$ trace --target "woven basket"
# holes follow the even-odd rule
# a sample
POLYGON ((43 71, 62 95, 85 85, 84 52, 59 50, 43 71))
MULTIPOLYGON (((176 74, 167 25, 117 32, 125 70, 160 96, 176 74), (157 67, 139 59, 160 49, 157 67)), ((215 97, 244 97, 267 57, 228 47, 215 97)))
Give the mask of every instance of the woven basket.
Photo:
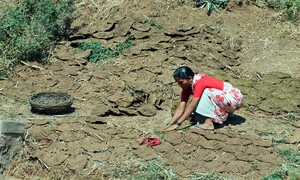
POLYGON ((29 101, 33 112, 37 112, 45 114, 61 114, 65 113, 71 109, 71 106, 73 102, 73 100, 72 96, 67 93, 59 92, 44 92, 33 95, 30 99, 30 101, 29 101))

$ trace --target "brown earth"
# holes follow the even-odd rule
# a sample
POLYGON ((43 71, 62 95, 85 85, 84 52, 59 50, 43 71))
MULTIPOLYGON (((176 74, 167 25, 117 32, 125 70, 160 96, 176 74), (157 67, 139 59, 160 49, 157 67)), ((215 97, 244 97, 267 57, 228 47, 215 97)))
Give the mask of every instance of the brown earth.
POLYGON ((299 127, 300 91, 299 70, 300 44, 299 27, 281 21, 281 15, 269 9, 264 10, 244 1, 232 1, 220 14, 213 12, 211 16, 207 16, 206 10, 193 7, 193 2, 163 1, 151 1, 145 0, 140 2, 136 1, 113 1, 107 2, 83 1, 77 5, 77 16, 71 27, 76 32, 67 40, 60 43, 53 51, 50 64, 44 66, 34 63, 17 67, 10 80, 1 81, 0 94, 2 120, 13 119, 26 122, 26 135, 23 150, 24 159, 18 158, 4 171, 7 176, 24 179, 41 178, 58 179, 96 179, 102 176, 106 179, 113 179, 112 169, 130 165, 138 171, 136 162, 155 161, 167 164, 168 168, 172 169, 179 179, 187 178, 194 172, 210 172, 226 177, 241 179, 250 178, 257 179, 269 174, 270 169, 277 167, 285 161, 277 154, 278 149, 296 148, 299 141, 299 127), (206 131, 194 128, 184 129, 163 134, 158 133, 158 129, 168 121, 177 104, 180 91, 171 76, 174 69, 181 65, 187 65, 198 71, 218 77, 235 85, 245 94, 245 106, 222 127, 212 131, 206 131), (28 101, 32 94, 44 91, 62 91, 70 93, 74 98, 74 112, 63 115, 46 116, 32 113, 28 101), (87 61, 91 51, 80 52, 77 44, 86 40, 98 42, 107 47, 112 47, 126 39, 130 34, 132 38, 132 47, 126 50, 120 57, 106 61, 97 65, 87 61), (139 145, 138 141, 147 136, 160 137, 163 143, 154 147, 139 145), (274 147, 275 138, 285 139, 284 143, 274 147), (162 29, 150 24, 149 19, 163 25, 162 29))

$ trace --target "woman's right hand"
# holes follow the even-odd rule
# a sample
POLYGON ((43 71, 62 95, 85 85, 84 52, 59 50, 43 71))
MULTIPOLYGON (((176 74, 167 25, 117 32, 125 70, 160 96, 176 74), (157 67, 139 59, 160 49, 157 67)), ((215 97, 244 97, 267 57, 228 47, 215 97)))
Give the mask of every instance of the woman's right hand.
POLYGON ((162 132, 165 132, 174 130, 179 126, 176 124, 172 124, 172 125, 165 127, 162 132))
POLYGON ((168 126, 160 128, 160 132, 164 132, 165 130, 168 126))

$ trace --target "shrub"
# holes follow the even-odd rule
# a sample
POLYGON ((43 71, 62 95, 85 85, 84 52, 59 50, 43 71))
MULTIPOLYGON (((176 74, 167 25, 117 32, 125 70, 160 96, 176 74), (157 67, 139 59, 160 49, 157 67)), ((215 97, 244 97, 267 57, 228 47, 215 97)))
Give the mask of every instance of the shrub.
POLYGON ((283 10, 283 11, 286 15, 288 20, 295 21, 297 20, 300 12, 300 0, 276 0, 275 4, 275 8, 278 10, 283 10))
POLYGON ((94 63, 98 63, 103 60, 108 60, 108 59, 117 57, 126 49, 131 47, 131 39, 129 36, 125 41, 117 44, 114 48, 110 48, 104 47, 100 44, 96 42, 90 42, 88 41, 79 43, 79 48, 84 51, 87 50, 91 50, 92 52, 90 56, 89 57, 89 61, 94 63))
POLYGON ((255 4, 257 6, 261 8, 271 7, 272 8, 276 9, 277 11, 281 11, 286 15, 287 19, 288 20, 292 21, 296 21, 299 19, 300 9, 300 0, 276 0, 272 1, 268 0, 252 0, 255 4))
POLYGON ((12 2, 11 5, 4 6, 4 9, 0 15, 0 62, 0 68, 3 69, 18 64, 20 61, 25 60, 36 61, 42 63, 47 63, 47 58, 51 49, 57 40, 67 36, 71 20, 71 14, 73 11, 73 0, 60 0, 55 1, 47 0, 17 0, 12 2))

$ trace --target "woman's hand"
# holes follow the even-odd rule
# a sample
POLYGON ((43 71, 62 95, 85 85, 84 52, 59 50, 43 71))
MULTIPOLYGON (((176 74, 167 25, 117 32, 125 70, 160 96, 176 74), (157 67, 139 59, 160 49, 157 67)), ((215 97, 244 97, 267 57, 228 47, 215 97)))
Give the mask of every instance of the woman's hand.
POLYGON ((162 132, 166 132, 169 131, 174 130, 179 126, 175 124, 174 124, 172 125, 171 125, 167 127, 161 129, 162 132))

